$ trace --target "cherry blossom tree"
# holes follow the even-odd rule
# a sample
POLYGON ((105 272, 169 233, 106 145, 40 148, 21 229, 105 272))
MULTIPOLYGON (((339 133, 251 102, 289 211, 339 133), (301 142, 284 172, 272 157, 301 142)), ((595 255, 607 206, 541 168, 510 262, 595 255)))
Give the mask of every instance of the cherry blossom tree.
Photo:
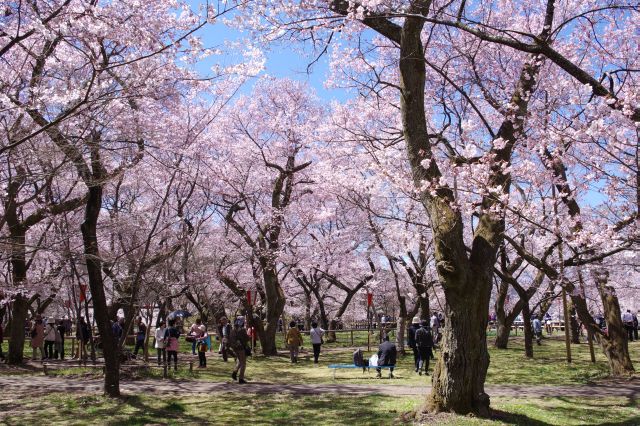
MULTIPOLYGON (((372 109, 387 101, 398 106, 404 140, 416 190, 430 220, 438 275, 445 294, 447 323, 443 343, 443 357, 437 362, 429 404, 432 409, 489 415, 489 399, 483 389, 488 361, 485 330, 496 257, 508 225, 506 212, 519 209, 509 203, 514 181, 537 167, 528 158, 540 148, 556 145, 545 136, 530 142, 544 124, 548 102, 557 96, 578 99, 584 87, 572 83, 589 84, 592 97, 601 97, 622 121, 635 118, 632 64, 636 56, 615 30, 611 44, 623 46, 625 67, 618 67, 598 46, 599 29, 589 30, 585 41, 584 27, 600 19, 613 27, 625 23, 633 32, 634 7, 622 2, 600 7, 593 3, 561 4, 551 1, 529 3, 524 10, 503 2, 484 4, 433 1, 373 2, 338 1, 306 3, 287 1, 273 3, 251 2, 242 6, 254 18, 247 23, 266 37, 267 41, 289 38, 312 40, 322 54, 340 30, 349 46, 332 52, 338 70, 371 99, 372 109), (581 68, 573 59, 586 50, 593 54, 595 70, 600 62, 610 64, 625 78, 622 92, 605 86, 589 69, 581 68)), ((561 151, 550 148, 549 152, 562 155, 561 151)))

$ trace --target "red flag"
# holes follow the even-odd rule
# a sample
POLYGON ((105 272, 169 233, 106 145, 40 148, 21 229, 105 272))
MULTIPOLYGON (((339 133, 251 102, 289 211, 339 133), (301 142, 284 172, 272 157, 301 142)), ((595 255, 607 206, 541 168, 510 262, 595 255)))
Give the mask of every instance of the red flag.
POLYGON ((371 293, 367 293, 367 304, 369 307, 372 306, 373 298, 373 294, 371 293))
POLYGON ((86 300, 86 293, 87 285, 85 284, 79 284, 80 290, 80 292, 79 301, 82 302, 86 300))

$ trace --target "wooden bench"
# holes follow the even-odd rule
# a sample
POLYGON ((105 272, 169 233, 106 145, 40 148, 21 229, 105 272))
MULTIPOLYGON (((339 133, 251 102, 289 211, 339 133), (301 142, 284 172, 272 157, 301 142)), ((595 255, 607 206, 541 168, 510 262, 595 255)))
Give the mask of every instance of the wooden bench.
POLYGON ((363 375, 365 371, 370 371, 370 367, 371 368, 389 369, 389 378, 392 378, 392 373, 391 369, 396 367, 395 365, 389 366, 359 366, 352 364, 328 364, 328 368, 333 370, 333 380, 337 379, 336 378, 336 370, 341 369, 363 369, 363 375))

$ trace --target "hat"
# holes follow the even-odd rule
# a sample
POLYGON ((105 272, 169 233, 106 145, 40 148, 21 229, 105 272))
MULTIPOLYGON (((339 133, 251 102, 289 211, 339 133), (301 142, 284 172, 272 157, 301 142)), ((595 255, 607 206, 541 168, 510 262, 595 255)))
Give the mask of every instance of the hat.
POLYGON ((419 324, 420 322, 420 321, 418 317, 414 317, 412 320, 412 324, 419 324))

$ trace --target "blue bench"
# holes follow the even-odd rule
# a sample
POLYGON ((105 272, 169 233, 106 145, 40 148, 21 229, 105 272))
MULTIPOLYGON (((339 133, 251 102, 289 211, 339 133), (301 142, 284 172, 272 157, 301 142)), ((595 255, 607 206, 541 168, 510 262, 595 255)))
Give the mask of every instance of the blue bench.
POLYGON ((336 375, 336 370, 341 369, 362 369, 363 373, 371 368, 389 369, 389 378, 392 378, 392 374, 391 369, 396 367, 395 365, 389 366, 359 366, 352 364, 328 364, 328 368, 333 370, 333 378, 335 381, 336 375))

